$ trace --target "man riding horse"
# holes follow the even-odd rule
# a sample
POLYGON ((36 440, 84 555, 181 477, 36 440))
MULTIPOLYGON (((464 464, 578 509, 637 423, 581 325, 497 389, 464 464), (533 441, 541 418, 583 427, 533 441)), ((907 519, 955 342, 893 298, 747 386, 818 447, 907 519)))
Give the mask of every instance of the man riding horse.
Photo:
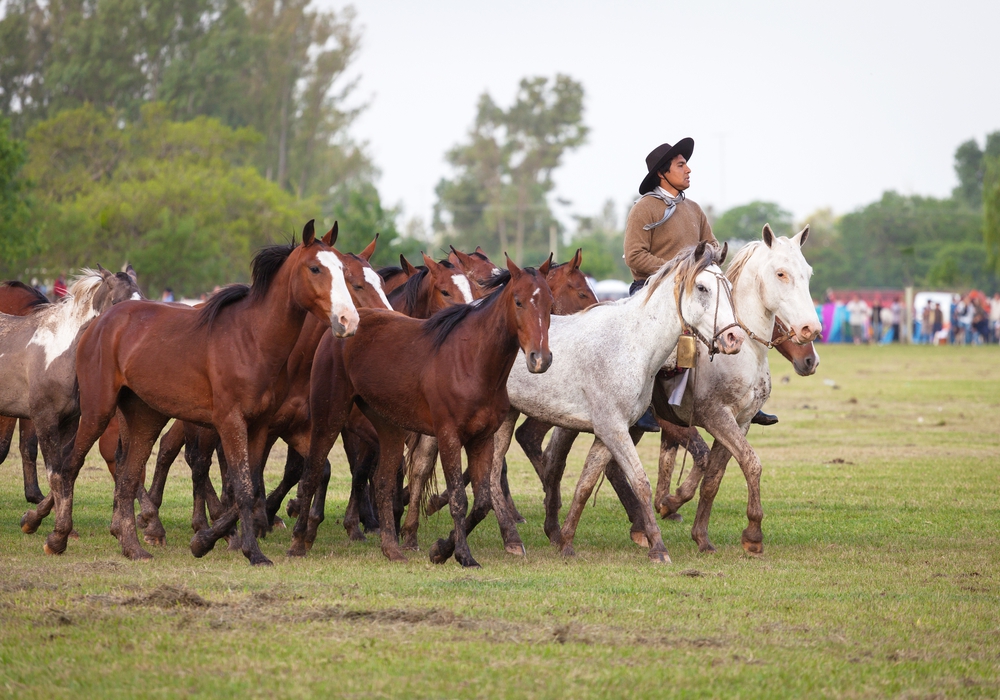
MULTIPOLYGON (((628 216, 624 238, 624 259, 631 271, 634 279, 629 291, 632 295, 645 284, 647 279, 682 250, 703 241, 718 245, 706 215, 698 204, 687 198, 685 192, 690 186, 691 169, 688 164, 694 148, 693 138, 683 138, 674 145, 663 143, 646 156, 647 173, 639 187, 640 199, 636 201, 628 216)), ((635 425, 649 432, 657 432, 661 429, 653 417, 651 408, 635 425)), ((777 417, 760 411, 751 422, 769 426, 777 422, 777 417)))

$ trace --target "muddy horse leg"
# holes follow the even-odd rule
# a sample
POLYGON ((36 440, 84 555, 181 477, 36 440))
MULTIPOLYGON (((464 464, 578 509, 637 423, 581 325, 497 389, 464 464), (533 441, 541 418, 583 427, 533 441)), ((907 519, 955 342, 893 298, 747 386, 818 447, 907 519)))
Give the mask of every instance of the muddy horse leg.
POLYGON ((736 459, 742 470, 747 483, 747 513, 748 525, 742 534, 742 545, 749 554, 760 554, 763 550, 763 537, 761 525, 763 514, 760 496, 760 479, 762 468, 759 458, 745 438, 745 431, 727 411, 705 421, 705 427, 736 459))
POLYGON ((457 561, 464 567, 478 567, 479 565, 472 556, 467 543, 466 532, 467 501, 461 463, 461 443, 456 435, 447 433, 438 435, 438 444, 444 476, 449 493, 449 503, 454 525, 448 539, 439 539, 430 549, 430 560, 434 563, 443 563, 454 553, 457 561))
POLYGON ((18 423, 19 435, 19 451, 21 459, 24 482, 24 492, 27 502, 40 504, 44 497, 39 487, 37 472, 37 458, 39 450, 38 441, 33 422, 27 419, 20 419, 18 423))
POLYGON ((174 421, 170 428, 161 437, 152 481, 148 491, 150 498, 157 508, 161 506, 167 477, 170 469, 185 444, 184 433, 184 423, 180 421, 174 421))
POLYGON ((529 416, 515 431, 514 436, 535 470, 540 480, 544 483, 545 461, 542 445, 545 436, 552 427, 552 424, 545 423, 529 416))
MULTIPOLYGON (((698 432, 696 428, 681 428, 674 426, 670 440, 674 445, 674 454, 677 445, 681 445, 685 448, 692 459, 692 467, 684 481, 678 488, 676 494, 670 494, 669 489, 669 481, 672 477, 672 470, 664 474, 663 459, 661 451, 660 479, 667 478, 666 488, 667 492, 663 498, 657 502, 657 509, 662 517, 681 520, 677 513, 678 509, 693 498, 699 484, 705 476, 708 464, 709 448, 698 432)), ((660 494, 660 487, 658 482, 657 493, 660 494)), ((661 438, 661 444, 665 438, 661 438)), ((662 434, 666 435, 667 431, 662 434)))
POLYGON ((717 439, 713 444, 708 456, 706 472, 701 484, 701 488, 694 521, 691 533, 692 538, 698 546, 700 552, 707 553, 717 551, 708 536, 708 528, 712 507, 727 466, 731 454, 717 439))
POLYGON ((600 439, 596 436, 586 459, 565 521, 559 533, 559 544, 561 552, 564 556, 575 556, 573 541, 584 508, 607 462, 611 460, 611 453, 600 439))
POLYGON ((542 475, 542 482, 544 490, 544 499, 545 517, 543 529, 551 544, 560 547, 562 540, 560 529, 559 514, 561 507, 561 483, 564 473, 569 452, 579 432, 572 430, 556 427, 544 452, 544 461, 542 475))

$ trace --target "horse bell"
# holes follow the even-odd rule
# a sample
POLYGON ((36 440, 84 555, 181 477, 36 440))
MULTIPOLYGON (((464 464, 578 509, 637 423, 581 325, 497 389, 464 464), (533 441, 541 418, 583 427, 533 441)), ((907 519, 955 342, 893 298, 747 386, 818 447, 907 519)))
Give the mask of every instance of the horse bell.
POLYGON ((678 338, 677 353, 677 368, 689 369, 695 367, 696 349, 696 340, 694 336, 689 334, 683 334, 678 338))

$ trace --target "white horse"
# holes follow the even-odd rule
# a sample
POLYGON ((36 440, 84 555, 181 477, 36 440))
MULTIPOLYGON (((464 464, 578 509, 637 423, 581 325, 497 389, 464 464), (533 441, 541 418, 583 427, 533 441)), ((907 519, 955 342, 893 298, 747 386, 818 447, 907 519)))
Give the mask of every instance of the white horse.
POLYGON ((686 325, 719 343, 722 353, 738 353, 745 337, 736 326, 727 283, 718 266, 726 252, 702 243, 664 265, 635 296, 612 303, 601 304, 570 316, 552 316, 549 339, 553 362, 546 374, 531 375, 516 362, 506 385, 511 405, 507 419, 495 435, 494 463, 491 475, 491 495, 508 552, 523 553, 523 546, 514 529, 499 484, 499 474, 519 413, 574 430, 594 432, 595 440, 575 494, 571 514, 572 526, 566 523, 564 551, 570 552, 574 527, 603 465, 613 456, 621 466, 643 508, 650 560, 670 562, 652 511, 651 489, 630 435, 630 428, 649 406, 656 374, 674 348, 686 325))
MULTIPOLYGON (((751 419, 769 398, 771 383, 767 356, 776 316, 785 320, 793 341, 806 344, 820 335, 821 327, 809 291, 809 279, 813 271, 800 251, 809 234, 808 226, 792 238, 776 237, 766 224, 762 232, 762 240, 747 245, 736 254, 726 274, 733 286, 733 296, 740 325, 752 341, 738 355, 714 358, 710 363, 707 351, 700 347, 695 369, 679 406, 668 404, 677 379, 659 382, 653 393, 654 407, 660 416, 679 425, 704 427, 715 439, 705 465, 697 459, 682 489, 683 495, 668 497, 663 515, 668 516, 690 498, 698 482, 703 481, 692 536, 702 552, 715 551, 706 532, 713 502, 730 456, 735 456, 745 476, 748 487, 748 526, 742 534, 742 544, 749 553, 760 553, 762 549, 760 486, 761 462, 745 437, 751 419)), ((558 476, 574 434, 558 428, 549 443, 560 447, 547 452, 546 474, 558 476)), ((632 519, 639 517, 638 506, 622 497, 632 519)), ((558 498, 558 483, 549 483, 546 499, 558 498)), ((609 477, 618 489, 623 479, 609 477)), ((615 465, 607 465, 608 475, 614 475, 615 465)), ((670 479, 669 470, 660 477, 670 479)))

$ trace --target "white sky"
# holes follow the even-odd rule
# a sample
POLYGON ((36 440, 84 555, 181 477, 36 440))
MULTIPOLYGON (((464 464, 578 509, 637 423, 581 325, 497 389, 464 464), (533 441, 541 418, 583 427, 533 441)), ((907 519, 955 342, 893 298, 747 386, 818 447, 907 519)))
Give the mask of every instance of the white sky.
MULTIPOLYGON (((437 180, 451 174, 443 154, 467 135, 478 96, 486 90, 503 107, 510 105, 521 77, 565 73, 584 84, 589 140, 555 172, 556 196, 573 201, 569 207, 553 207, 568 222, 568 213, 595 214, 613 197, 620 221, 645 172, 644 157, 656 144, 694 137, 691 198, 718 211, 756 199, 775 201, 799 218, 825 206, 840 214, 878 199, 889 188, 908 194, 947 196, 957 182, 952 165, 954 150, 962 141, 1000 129, 1000 0, 929 2, 564 2, 417 2, 358 0, 354 3, 363 32, 362 50, 351 72, 362 77, 356 99, 372 101, 353 129, 354 137, 367 141, 382 175, 378 186, 386 203, 404 205, 404 220, 417 215, 429 223, 437 180)), ((318 0, 320 7, 339 8, 344 3, 318 0)))

